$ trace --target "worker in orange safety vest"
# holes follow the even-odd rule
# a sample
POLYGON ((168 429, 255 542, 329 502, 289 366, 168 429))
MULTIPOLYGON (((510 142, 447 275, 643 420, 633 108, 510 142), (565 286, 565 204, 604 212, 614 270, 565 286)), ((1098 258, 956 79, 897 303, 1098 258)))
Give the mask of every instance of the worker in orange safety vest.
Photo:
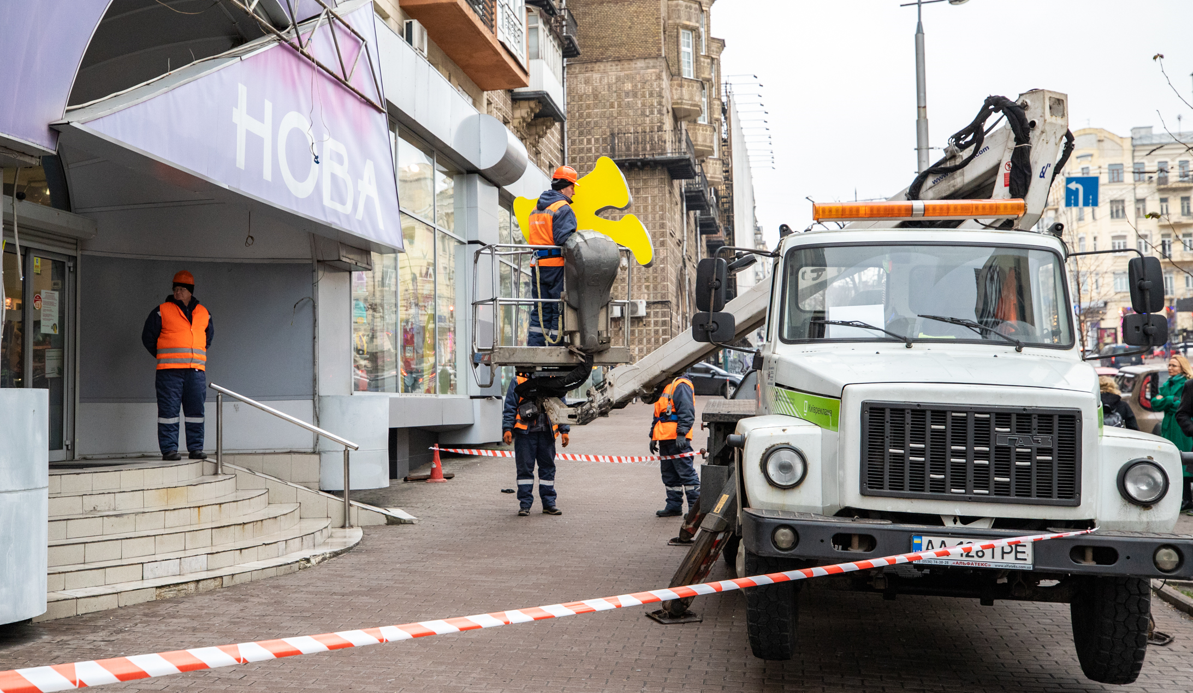
POLYGON ((504 444, 514 444, 517 482, 517 496, 520 507, 518 516, 528 516, 533 502, 534 472, 537 462, 538 470, 538 487, 544 515, 562 515, 556 504, 555 475, 555 438, 560 435, 563 447, 568 447, 570 428, 567 424, 554 425, 545 411, 540 411, 536 403, 520 396, 515 388, 527 381, 527 376, 520 374, 509 384, 504 404, 502 424, 504 444))
MULTIPOLYGON (((577 230, 576 217, 569 204, 574 196, 578 177, 577 171, 569 166, 561 166, 555 170, 550 190, 545 191, 540 197, 535 210, 529 216, 528 243, 535 246, 556 246, 552 248, 538 250, 533 259, 531 283, 532 299, 560 299, 564 285, 564 260, 561 249, 569 236, 577 230)), ((555 345, 560 342, 559 325, 560 303, 539 303, 532 306, 527 346, 542 346, 555 345)))
POLYGON ((186 441, 190 459, 206 459, 203 449, 204 436, 207 350, 213 341, 214 325, 210 313, 193 295, 195 280, 189 271, 179 271, 173 277, 173 292, 149 314, 143 329, 142 344, 156 359, 156 389, 158 409, 158 438, 163 460, 179 460, 178 443, 180 406, 185 423, 186 441))
MULTIPOLYGON (((654 406, 654 416, 651 429, 650 452, 666 457, 691 452, 692 429, 695 423, 694 396, 694 386, 688 378, 681 376, 666 386, 654 406)), ((655 514, 660 517, 681 516, 685 494, 690 511, 699 501, 699 477, 695 471, 693 456, 671 459, 662 459, 660 463, 661 475, 666 491, 666 507, 655 514)))

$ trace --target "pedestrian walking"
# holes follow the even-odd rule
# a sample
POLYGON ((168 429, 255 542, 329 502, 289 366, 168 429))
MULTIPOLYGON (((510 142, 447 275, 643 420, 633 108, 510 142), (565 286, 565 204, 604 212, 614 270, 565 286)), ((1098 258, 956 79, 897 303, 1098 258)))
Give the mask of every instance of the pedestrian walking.
MULTIPOLYGON (((679 377, 665 387, 654 408, 654 418, 652 422, 650 452, 665 457, 692 452, 690 441, 693 435, 692 429, 695 423, 694 386, 686 377, 679 377)), ((659 517, 681 516, 685 494, 690 511, 699 501, 699 478, 694 468, 693 456, 660 460, 661 477, 666 490, 666 507, 656 512, 659 517)))
MULTIPOLYGON (((564 260, 561 247, 577 228, 576 217, 570 206, 578 179, 577 172, 569 166, 561 166, 555 170, 550 190, 543 192, 529 218, 528 241, 529 245, 557 247, 537 250, 532 261, 532 299, 560 299, 564 285, 564 260)), ((536 303, 532 305, 527 346, 548 346, 558 344, 560 340, 558 320, 560 313, 560 303, 536 303)))
MULTIPOLYGON (((1168 359, 1167 369, 1170 377, 1159 386, 1157 395, 1149 400, 1153 410, 1164 412, 1164 417, 1161 424, 1161 436, 1170 441, 1183 452, 1193 452, 1193 437, 1188 434, 1178 422, 1177 415, 1186 396, 1185 387, 1193 378, 1193 368, 1184 356, 1177 354, 1168 359)), ((1183 471, 1183 481, 1182 510, 1190 510, 1193 506, 1193 472, 1186 466, 1183 471)))
POLYGON ((1101 397, 1103 422, 1105 426, 1126 428, 1134 430, 1138 430, 1137 420, 1129 405, 1122 400, 1120 391, 1112 379, 1106 375, 1099 378, 1101 397))
POLYGON ((568 446, 570 427, 566 425, 553 425, 546 412, 540 412, 535 402, 519 397, 515 388, 529 379, 523 375, 519 375, 510 383, 505 400, 503 416, 503 443, 514 444, 517 480, 517 498, 520 505, 518 516, 528 516, 533 502, 534 474, 536 463, 538 467, 538 486, 544 514, 559 515, 563 513, 556 507, 555 473, 555 437, 560 436, 563 448, 568 446))
POLYGON ((214 325, 210 313, 193 295, 195 280, 189 271, 179 271, 174 275, 172 294, 150 313, 143 328, 142 337, 143 346, 156 358, 156 391, 158 410, 158 438, 163 460, 179 460, 179 411, 181 407, 185 424, 186 443, 190 459, 206 459, 204 452, 204 409, 206 393, 205 369, 207 356, 214 334, 214 325))

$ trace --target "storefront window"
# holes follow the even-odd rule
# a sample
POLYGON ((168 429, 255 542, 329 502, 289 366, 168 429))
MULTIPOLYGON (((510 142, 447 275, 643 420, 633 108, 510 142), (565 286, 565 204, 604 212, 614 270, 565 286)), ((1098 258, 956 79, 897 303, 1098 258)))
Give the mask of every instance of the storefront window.
POLYGON ((352 304, 354 377, 354 391, 398 393, 397 342, 397 254, 372 253, 373 270, 369 272, 353 272, 352 277, 352 304))
POLYGON ((399 198, 402 209, 424 220, 430 221, 435 219, 434 209, 435 195, 435 171, 433 155, 421 145, 404 138, 398 138, 398 176, 399 198))
MULTIPOLYGON (((24 387, 23 347, 24 343, 23 323, 24 315, 24 301, 23 286, 19 276, 18 259, 12 244, 6 244, 10 246, 2 253, 3 269, 3 320, 0 326, 0 387, 11 388, 24 387)), ((0 245, 5 245, 1 240, 0 245)))
POLYGON ((441 228, 450 232, 455 232, 454 222, 456 215, 456 183, 460 175, 451 165, 438 158, 436 162, 435 186, 436 224, 441 228))
POLYGON ((398 291, 401 351, 400 363, 402 378, 401 392, 434 394, 437 388, 435 381, 435 256, 434 251, 435 233, 433 228, 403 214, 402 219, 405 252, 398 258, 398 291))
POLYGON ((438 388, 439 394, 456 394, 459 371, 457 338, 466 334, 466 330, 459 323, 465 311, 457 310, 458 296, 463 295, 462 276, 457 276, 456 267, 463 243, 444 233, 438 233, 437 238, 438 245, 437 290, 437 323, 438 388))

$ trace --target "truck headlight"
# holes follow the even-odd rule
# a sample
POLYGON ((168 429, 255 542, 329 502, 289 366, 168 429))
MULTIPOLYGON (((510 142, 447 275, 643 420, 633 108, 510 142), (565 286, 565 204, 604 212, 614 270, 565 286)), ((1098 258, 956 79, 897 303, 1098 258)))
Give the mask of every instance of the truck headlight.
POLYGON ((1142 458, 1130 461, 1121 468, 1118 477, 1118 488, 1124 499, 1136 505, 1145 506, 1153 505, 1161 500, 1168 493, 1169 481, 1166 473, 1161 466, 1151 460, 1142 458))
POLYGON ((802 452, 796 448, 786 445, 777 446, 766 452, 762 459, 762 470, 766 479, 772 486, 782 489, 790 489, 800 484, 805 478, 807 471, 807 462, 802 452))

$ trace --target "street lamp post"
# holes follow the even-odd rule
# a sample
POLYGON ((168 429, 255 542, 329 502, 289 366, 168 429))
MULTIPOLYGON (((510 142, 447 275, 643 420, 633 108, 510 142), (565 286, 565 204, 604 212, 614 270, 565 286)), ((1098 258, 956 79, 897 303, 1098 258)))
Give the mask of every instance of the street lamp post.
MULTIPOLYGON (((905 3, 900 7, 917 6, 917 24, 915 37, 917 110, 916 130, 917 136, 917 170, 921 173, 927 169, 929 165, 928 125, 926 95, 925 38, 922 23, 922 5, 946 1, 944 0, 917 0, 913 2, 905 3)), ((946 0, 952 5, 961 5, 968 0, 946 0)))

